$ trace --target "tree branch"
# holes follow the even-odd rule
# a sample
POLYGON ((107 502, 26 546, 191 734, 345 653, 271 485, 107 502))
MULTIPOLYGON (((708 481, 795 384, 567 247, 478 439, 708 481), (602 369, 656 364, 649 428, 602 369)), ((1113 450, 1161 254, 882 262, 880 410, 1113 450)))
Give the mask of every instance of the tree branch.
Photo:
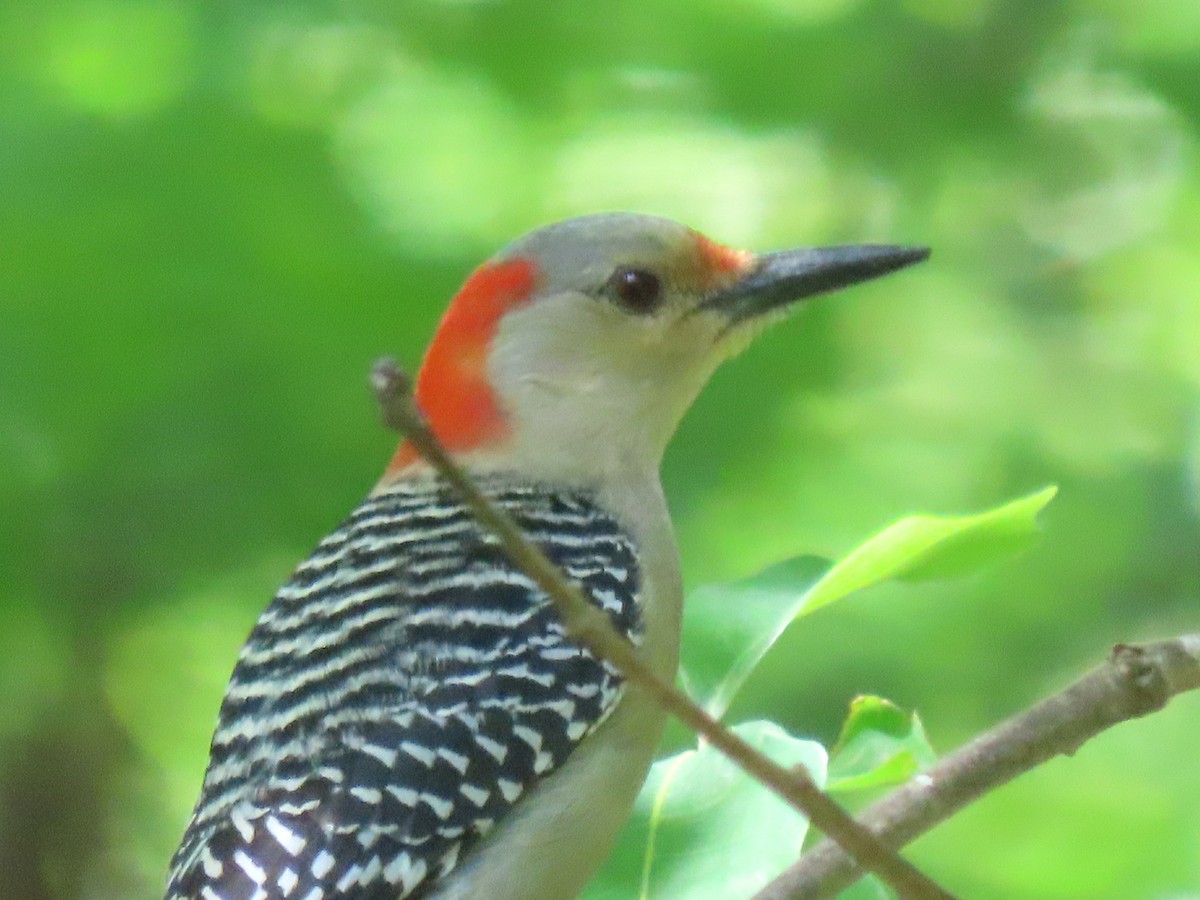
MULTIPOLYGON (((1173 696, 1200 687, 1200 632, 1145 645, 1116 645, 1108 661, 1063 690, 979 736, 865 811, 858 820, 890 846, 900 848, 977 798, 1055 756, 1073 754, 1083 743, 1115 724, 1161 710, 1173 696)), ((755 896, 754 900, 809 900, 832 897, 865 874, 836 844, 828 839, 821 842, 755 896)))
POLYGON ((790 804, 845 849, 853 859, 888 883, 902 898, 948 898, 952 897, 860 826, 815 785, 805 771, 782 768, 727 729, 675 687, 659 678, 610 624, 606 616, 574 586, 535 544, 528 540, 508 514, 482 494, 468 474, 453 462, 426 424, 413 399, 410 380, 392 359, 382 359, 373 366, 371 381, 386 425, 406 436, 419 453, 458 492, 480 522, 499 539, 507 555, 550 597, 570 636, 616 667, 629 683, 636 686, 743 769, 790 804))

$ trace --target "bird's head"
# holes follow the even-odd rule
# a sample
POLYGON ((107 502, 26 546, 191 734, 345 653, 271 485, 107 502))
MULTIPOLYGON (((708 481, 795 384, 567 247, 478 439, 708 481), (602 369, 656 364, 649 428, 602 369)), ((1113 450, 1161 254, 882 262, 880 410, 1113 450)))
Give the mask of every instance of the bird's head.
MULTIPOLYGON (((589 215, 546 226, 520 238, 474 272, 452 301, 427 352, 417 381, 416 400, 435 433, 452 453, 475 469, 513 469, 545 477, 589 481, 623 470, 656 467, 681 418, 716 367, 802 299, 886 274, 926 258, 926 249, 868 245, 792 250, 761 254, 727 248, 676 222, 635 213, 589 215)), ((424 465, 409 444, 401 444, 384 481, 421 471, 424 465)))

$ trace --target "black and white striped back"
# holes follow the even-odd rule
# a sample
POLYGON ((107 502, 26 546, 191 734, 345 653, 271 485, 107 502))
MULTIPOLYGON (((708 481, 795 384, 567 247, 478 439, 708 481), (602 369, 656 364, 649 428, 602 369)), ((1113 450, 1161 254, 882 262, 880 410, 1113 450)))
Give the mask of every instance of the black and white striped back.
MULTIPOLYGON (((439 482, 415 480, 368 499, 304 561, 263 614, 243 648, 223 703, 202 793, 171 869, 168 899, 227 900, 415 898, 427 893, 532 786, 560 766, 580 741, 611 713, 623 690, 617 672, 566 639, 554 609, 531 581, 514 567, 448 488, 439 482)), ((484 487, 611 618, 619 632, 639 640, 638 558, 629 536, 586 494, 493 480, 484 487)))

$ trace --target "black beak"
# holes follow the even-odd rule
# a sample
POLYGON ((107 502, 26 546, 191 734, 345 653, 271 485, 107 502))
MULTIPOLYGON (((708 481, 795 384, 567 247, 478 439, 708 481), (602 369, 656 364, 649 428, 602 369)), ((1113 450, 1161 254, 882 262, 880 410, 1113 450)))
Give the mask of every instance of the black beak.
POLYGON ((885 275, 926 259, 931 251, 927 248, 880 245, 847 245, 825 248, 788 250, 760 255, 740 279, 702 302, 699 308, 724 313, 732 324, 755 317, 796 301, 885 275))

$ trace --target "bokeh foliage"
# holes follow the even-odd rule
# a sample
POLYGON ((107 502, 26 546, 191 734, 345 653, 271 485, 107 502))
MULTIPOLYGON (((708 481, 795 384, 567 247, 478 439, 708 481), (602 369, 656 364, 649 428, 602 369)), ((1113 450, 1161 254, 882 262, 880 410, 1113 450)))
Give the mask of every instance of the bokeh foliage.
MULTIPOLYGON (((386 351, 415 362, 446 300, 468 270, 520 231, 563 215, 622 207, 676 216, 726 242, 759 248, 853 240, 923 241, 936 249, 924 267, 813 306, 717 375, 669 452, 665 472, 691 585, 732 580, 805 552, 835 558, 886 523, 911 511, 969 512, 1053 482, 1061 486, 1037 549, 967 581, 880 588, 791 628, 730 711, 734 719, 768 718, 832 742, 852 695, 873 692, 919 710, 933 744, 945 749, 1067 679, 1115 642, 1195 627, 1200 582, 1200 6, 1192 0, 644 0, 596 4, 490 0, 204 3, 195 0, 8 0, 0 6, 0 862, 0 897, 152 898, 194 795, 216 706, 240 639, 292 564, 365 493, 390 450, 364 388, 369 361, 386 351)), ((1200 703, 1188 698, 1008 787, 918 844, 913 856, 965 897, 1176 897, 1200 887, 1200 703)))

